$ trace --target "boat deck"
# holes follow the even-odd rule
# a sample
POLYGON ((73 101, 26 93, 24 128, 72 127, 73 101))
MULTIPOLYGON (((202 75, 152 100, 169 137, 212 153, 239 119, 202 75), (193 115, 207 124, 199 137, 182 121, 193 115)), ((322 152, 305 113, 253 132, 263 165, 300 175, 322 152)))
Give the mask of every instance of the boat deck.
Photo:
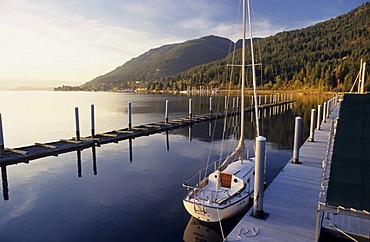
POLYGON ((300 161, 303 164, 294 164, 289 162, 266 190, 264 194, 264 204, 263 211, 268 214, 267 219, 256 219, 250 215, 253 209, 249 211, 227 237, 227 241, 304 241, 315 241, 315 236, 316 214, 321 182, 323 173, 322 162, 326 155, 331 123, 338 115, 339 107, 336 107, 331 113, 326 122, 321 125, 321 130, 315 130, 315 142, 305 142, 300 149, 300 161), (258 233, 252 233, 253 228, 257 229, 258 233))

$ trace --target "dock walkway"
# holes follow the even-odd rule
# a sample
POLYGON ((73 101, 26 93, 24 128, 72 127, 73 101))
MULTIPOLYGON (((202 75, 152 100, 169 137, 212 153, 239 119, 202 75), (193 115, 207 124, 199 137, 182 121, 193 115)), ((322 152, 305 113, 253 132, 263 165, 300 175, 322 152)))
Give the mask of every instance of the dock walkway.
MULTIPOLYGON (((56 156, 60 154, 72 151, 85 149, 96 145, 98 146, 109 143, 117 142, 121 141, 163 132, 191 125, 202 122, 206 122, 240 113, 240 111, 234 110, 229 110, 223 112, 212 114, 196 115, 173 120, 168 122, 159 122, 135 126, 135 127, 109 131, 104 133, 96 134, 86 137, 66 139, 45 143, 36 143, 33 145, 16 148, 6 148, 0 156, 0 166, 15 164, 22 162, 28 162, 32 160, 48 156, 56 156)), ((259 109, 264 109, 287 104, 294 102, 294 99, 266 104, 259 105, 259 109)), ((246 108, 244 112, 253 112, 254 108, 246 108)))
MULTIPOLYGON (((323 172, 322 163, 326 155, 331 123, 338 115, 339 111, 339 107, 335 107, 326 122, 321 124, 321 130, 315 130, 315 137, 314 142, 306 141, 300 149, 299 161, 303 164, 294 164, 289 162, 266 190, 264 194, 264 202, 263 209, 268 215, 267 219, 257 219, 251 216, 253 208, 249 211, 227 237, 227 241, 315 241, 315 235, 316 214, 323 172)), ((267 153, 267 159, 269 158, 267 153)))

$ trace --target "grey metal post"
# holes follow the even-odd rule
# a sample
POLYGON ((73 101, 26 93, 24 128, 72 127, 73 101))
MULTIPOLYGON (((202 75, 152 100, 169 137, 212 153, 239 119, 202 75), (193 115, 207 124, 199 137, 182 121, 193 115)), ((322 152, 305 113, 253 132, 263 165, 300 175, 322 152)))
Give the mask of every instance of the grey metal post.
POLYGON ((79 118, 79 114, 78 107, 75 107, 75 116, 76 132, 76 138, 79 142, 80 138, 80 131, 79 118))
POLYGON ((301 133, 302 119, 302 118, 298 116, 298 117, 295 118, 295 128, 294 139, 293 156, 292 163, 296 164, 300 164, 299 159, 300 140, 301 133))
POLYGON ((316 116, 316 109, 312 109, 311 112, 311 116, 310 131, 310 135, 309 140, 310 142, 314 142, 314 140, 315 126, 317 117, 316 116))
POLYGON ((327 108, 327 104, 325 101, 323 105, 323 109, 322 122, 325 123, 326 123, 326 116, 327 108))
POLYGON ((92 104, 91 107, 91 137, 94 138, 95 134, 95 115, 94 108, 94 104, 92 104))
POLYGON ((256 218, 264 218, 265 214, 263 210, 263 203, 264 181, 264 168, 265 152, 266 138, 262 136, 258 136, 256 139, 256 152, 255 167, 254 188, 254 193, 253 212, 253 216, 256 218))
POLYGON ((128 107, 128 130, 131 130, 132 128, 132 115, 131 117, 132 113, 131 102, 129 102, 127 103, 128 107))
POLYGON ((225 96, 225 104, 223 105, 225 105, 224 109, 227 110, 228 110, 228 96, 225 96))
POLYGON ((254 98, 252 94, 251 99, 251 106, 255 105, 254 104, 254 98))
POLYGON ((168 119, 169 109, 169 100, 166 100, 165 111, 165 123, 168 123, 168 119))
POLYGON ((317 120, 317 124, 316 129, 319 130, 320 130, 321 126, 322 116, 321 117, 322 113, 322 105, 318 105, 317 120))
POLYGON ((210 115, 212 115, 212 97, 210 97, 210 102, 209 107, 210 115))
POLYGON ((192 99, 189 99, 189 108, 188 106, 189 110, 189 117, 191 120, 192 116, 192 99))
POLYGON ((0 155, 1 157, 4 153, 5 155, 5 148, 4 143, 3 132, 2 123, 1 112, 0 114, 0 155))

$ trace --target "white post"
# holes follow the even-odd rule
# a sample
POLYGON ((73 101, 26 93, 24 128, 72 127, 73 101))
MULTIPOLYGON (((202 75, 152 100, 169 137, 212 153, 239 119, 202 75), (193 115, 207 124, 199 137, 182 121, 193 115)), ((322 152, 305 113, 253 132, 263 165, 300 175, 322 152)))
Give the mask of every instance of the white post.
POLYGON ((309 140, 310 142, 314 142, 314 141, 315 125, 317 117, 316 116, 316 109, 312 109, 311 112, 311 116, 310 131, 310 135, 309 140))
POLYGON ((234 112, 236 109, 236 100, 237 99, 233 98, 233 102, 232 105, 233 105, 232 108, 234 112))
POLYGON ((0 155, 1 157, 4 153, 5 155, 5 148, 4 143, 3 132, 2 123, 1 112, 0 114, 0 155))
POLYGON ((298 117, 295 118, 295 128, 294 139, 293 156, 292 163, 296 164, 300 164, 299 159, 300 140, 301 132, 302 118, 298 116, 298 117))
POLYGON ((366 62, 364 62, 363 65, 362 69, 361 88, 360 93, 362 94, 364 93, 365 79, 366 66, 366 62))
POLYGON ((94 138, 95 134, 95 119, 94 104, 92 104, 91 107, 91 137, 94 138))
POLYGON ((224 103, 225 107, 225 110, 228 110, 228 96, 225 96, 225 105, 224 103))
POLYGON ((266 138, 262 136, 258 136, 256 139, 256 154, 255 167, 254 188, 254 195, 253 212, 253 216, 256 218, 264 218, 265 214, 263 210, 263 203, 264 181, 264 166, 265 154, 266 138))
POLYGON ((189 110, 189 117, 191 120, 192 116, 192 99, 189 99, 189 108, 188 106, 189 110))
POLYGON ((317 124, 316 129, 319 130, 320 130, 321 126, 322 116, 322 105, 318 105, 317 120, 317 124))
POLYGON ((325 123, 326 123, 326 116, 327 108, 327 104, 328 103, 324 102, 323 107, 323 111, 322 122, 325 123))
POLYGON ((210 114, 212 117, 212 97, 210 97, 209 102, 210 100, 209 104, 209 108, 210 114))
POLYGON ((168 119, 169 105, 169 100, 166 100, 165 111, 165 123, 168 123, 168 119))
POLYGON ((75 116, 76 132, 76 138, 79 142, 80 138, 80 133, 79 118, 79 114, 78 107, 75 107, 75 116))
POLYGON ((237 97, 236 100, 236 109, 239 110, 239 97, 237 97))
POLYGON ((132 113, 131 102, 129 102, 127 103, 128 107, 128 130, 131 130, 132 128, 132 116, 131 118, 132 113))
POLYGON ((330 111, 330 107, 331 105, 330 104, 330 100, 329 100, 325 103, 327 103, 327 109, 326 114, 326 118, 329 118, 330 111))

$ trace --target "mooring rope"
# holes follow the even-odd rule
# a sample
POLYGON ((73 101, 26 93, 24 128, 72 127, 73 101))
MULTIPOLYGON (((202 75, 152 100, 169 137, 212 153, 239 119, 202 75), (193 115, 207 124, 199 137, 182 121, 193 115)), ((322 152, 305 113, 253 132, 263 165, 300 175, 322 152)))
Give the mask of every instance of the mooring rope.
POLYGON ((216 208, 218 216, 218 219, 220 227, 222 238, 224 242, 225 240, 225 238, 222 225, 220 217, 219 210, 220 209, 216 208))

